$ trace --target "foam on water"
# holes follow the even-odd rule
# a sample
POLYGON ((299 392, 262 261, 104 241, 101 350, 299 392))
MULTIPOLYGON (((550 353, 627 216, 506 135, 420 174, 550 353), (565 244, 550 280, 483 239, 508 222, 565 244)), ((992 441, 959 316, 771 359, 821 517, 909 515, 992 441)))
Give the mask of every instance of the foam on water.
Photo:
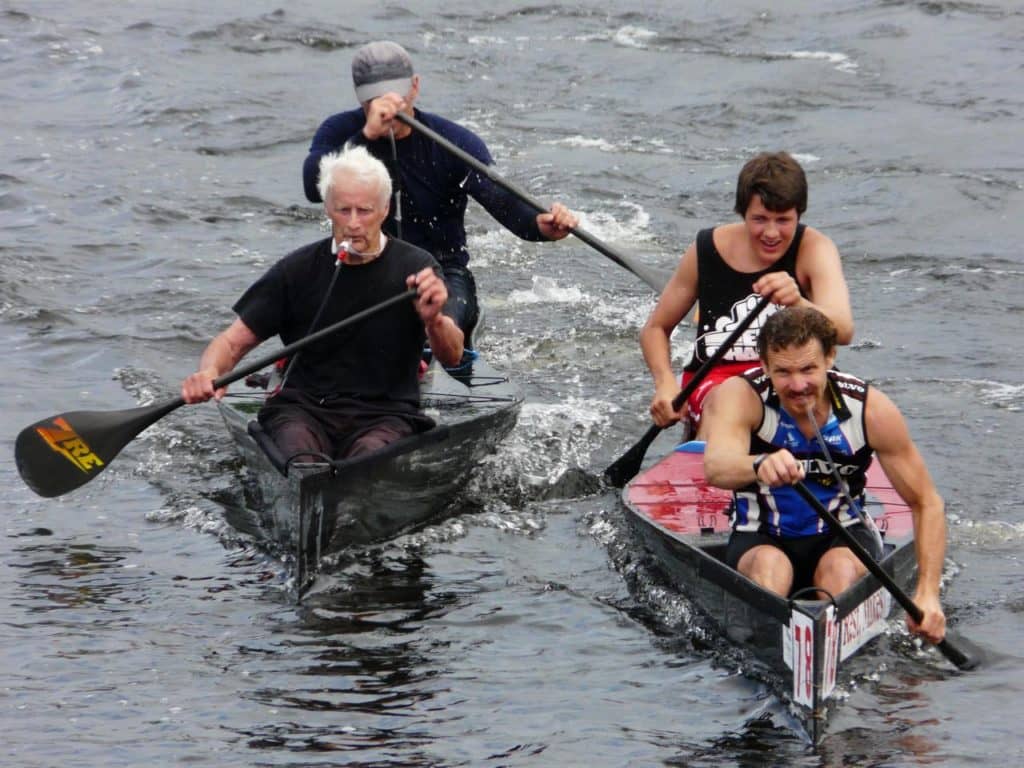
POLYGON ((595 149, 602 152, 614 153, 634 152, 671 155, 677 153, 662 139, 651 136, 631 136, 626 139, 613 141, 604 138, 575 135, 542 141, 544 144, 572 149, 595 149))
POLYGON ((590 297, 585 295, 577 286, 560 287, 555 279, 534 275, 532 279, 532 288, 528 290, 516 290, 509 293, 508 302, 513 305, 546 303, 557 304, 562 303, 577 304, 591 301, 590 297))
POLYGON ((580 212, 580 226, 599 238, 612 244, 647 242, 653 242, 653 238, 649 230, 650 222, 650 215, 641 204, 628 200, 620 200, 617 204, 625 213, 616 213, 606 210, 586 212, 580 212))
POLYGON ((628 47, 641 48, 645 48, 651 40, 657 38, 658 33, 653 30, 641 27, 630 25, 626 25, 614 31, 612 38, 613 42, 617 45, 628 47))
MULTIPOLYGON (((502 267, 525 267, 535 263, 536 251, 532 243, 527 243, 493 222, 488 220, 488 229, 483 232, 470 232, 466 243, 472 255, 470 265, 477 277, 479 292, 484 296, 487 292, 479 284, 483 278, 479 276, 489 268, 502 267)), ((557 245, 544 245, 540 247, 557 247, 557 245)))
POLYGON ((833 65, 836 70, 848 73, 856 73, 859 67, 856 61, 846 54, 839 52, 794 50, 796 51, 769 52, 768 56, 781 59, 824 61, 833 65))
POLYGON ((547 498, 552 490, 569 471, 589 464, 593 436, 607 424, 608 414, 603 402, 570 396, 558 404, 524 403, 516 429, 495 454, 485 459, 468 484, 466 496, 486 505, 492 512, 510 520, 516 519, 516 507, 531 500, 547 498))
POLYGON ((489 35, 471 35, 466 38, 466 42, 470 45, 474 46, 487 48, 493 46, 503 46, 508 44, 509 41, 499 36, 489 35))
POLYGON ((955 523, 955 534, 957 542, 974 547, 997 547, 1006 545, 1016 547, 1024 540, 1024 523, 999 520, 981 520, 961 519, 955 523))
POLYGON ((975 399, 984 405, 1012 412, 1020 412, 1024 406, 1024 384, 986 379, 944 378, 924 378, 917 381, 932 384, 960 398, 975 399))

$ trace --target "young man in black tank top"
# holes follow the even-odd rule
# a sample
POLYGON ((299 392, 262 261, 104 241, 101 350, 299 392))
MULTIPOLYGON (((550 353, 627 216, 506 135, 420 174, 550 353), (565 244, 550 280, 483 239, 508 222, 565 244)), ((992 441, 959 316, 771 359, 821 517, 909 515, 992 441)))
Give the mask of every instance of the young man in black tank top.
POLYGON ((849 295, 837 248, 826 235, 799 222, 807 206, 807 182, 802 167, 786 152, 760 153, 743 167, 737 182, 735 210, 744 220, 701 231, 696 241, 689 246, 642 331, 641 346, 656 387, 649 410, 655 423, 662 427, 689 417, 691 431, 702 437, 699 428, 703 400, 718 382, 758 364, 756 342, 759 328, 769 315, 782 306, 811 306, 823 312, 837 328, 839 344, 848 344, 854 335, 849 295), (672 332, 699 300, 700 306, 697 334, 683 377, 684 385, 763 296, 770 296, 774 305, 765 310, 677 412, 670 404, 681 388, 672 367, 670 343, 672 332))

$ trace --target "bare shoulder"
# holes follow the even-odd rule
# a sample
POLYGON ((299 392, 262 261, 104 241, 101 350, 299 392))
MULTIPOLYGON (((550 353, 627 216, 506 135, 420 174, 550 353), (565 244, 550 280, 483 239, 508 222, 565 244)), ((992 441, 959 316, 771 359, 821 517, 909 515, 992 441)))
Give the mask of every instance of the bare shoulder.
POLYGON ((761 418, 761 401, 750 382, 742 376, 737 375, 726 379, 714 389, 713 397, 708 398, 706 408, 709 415, 716 413, 720 419, 723 414, 727 414, 729 419, 744 423, 753 423, 761 418))
POLYGON ((819 293, 824 285, 825 290, 832 284, 840 286, 844 285, 841 260, 837 247, 829 237, 815 229, 808 226, 801 241, 796 260, 796 265, 799 281, 813 295, 819 293))
POLYGON ((723 224, 716 226, 713 231, 713 238, 715 246, 721 255, 725 256, 728 252, 740 247, 745 247, 748 239, 745 222, 730 222, 732 223, 723 224))
POLYGON ((655 307, 647 321, 647 325, 663 326, 669 334, 689 311, 697 300, 698 274, 695 242, 687 248, 662 291, 655 307))
POLYGON ((807 226, 802 237, 798 254, 798 259, 805 256, 814 257, 821 254, 832 255, 838 256, 838 250, 832 239, 820 231, 810 226, 807 226))
POLYGON ((869 385, 864 413, 865 425, 869 442, 876 450, 883 451, 903 445, 911 439, 901 411, 890 397, 876 387, 869 385))

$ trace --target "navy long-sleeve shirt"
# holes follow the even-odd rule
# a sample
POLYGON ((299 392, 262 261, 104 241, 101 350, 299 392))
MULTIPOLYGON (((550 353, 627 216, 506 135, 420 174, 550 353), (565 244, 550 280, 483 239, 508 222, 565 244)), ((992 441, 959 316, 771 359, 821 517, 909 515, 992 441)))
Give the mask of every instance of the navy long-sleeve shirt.
MULTIPOLYGON (((396 173, 389 137, 369 142, 362 132, 366 119, 362 109, 355 109, 329 116, 317 130, 303 167, 305 195, 311 202, 322 202, 317 187, 320 160, 323 155, 340 150, 348 142, 363 145, 388 167, 396 191, 401 190, 402 239, 429 251, 441 264, 452 263, 466 266, 469 258, 464 219, 468 196, 472 197, 502 225, 522 239, 536 241, 545 239, 536 225, 536 211, 414 129, 411 135, 395 142, 398 168, 396 173)), ((484 142, 471 131, 453 122, 416 109, 415 118, 484 164, 491 165, 493 160, 484 142)), ((398 236, 395 220, 397 208, 394 200, 384 226, 385 233, 398 236)))

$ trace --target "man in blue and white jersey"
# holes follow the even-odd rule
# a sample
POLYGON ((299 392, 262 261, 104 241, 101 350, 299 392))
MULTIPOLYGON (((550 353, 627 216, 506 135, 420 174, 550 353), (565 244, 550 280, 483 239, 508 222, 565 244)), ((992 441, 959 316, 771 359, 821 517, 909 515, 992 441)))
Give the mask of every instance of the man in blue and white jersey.
POLYGON ((834 370, 837 331, 831 321, 816 309, 791 307, 779 311, 766 322, 757 341, 761 367, 723 382, 709 407, 704 467, 710 484, 734 491, 733 527, 726 560, 741 573, 767 589, 783 595, 809 585, 837 595, 863 575, 867 569, 846 544, 799 495, 791 484, 801 480, 869 551, 876 549, 873 536, 847 502, 861 495, 872 456, 876 456, 898 494, 912 510, 919 575, 914 601, 924 614, 920 625, 907 618, 910 629, 937 643, 945 636, 945 618, 939 599, 940 577, 944 561, 946 532, 944 504, 898 408, 886 395, 860 379, 834 370), (833 468, 845 479, 846 490, 834 481, 833 468), (822 448, 818 433, 829 448, 822 448))

